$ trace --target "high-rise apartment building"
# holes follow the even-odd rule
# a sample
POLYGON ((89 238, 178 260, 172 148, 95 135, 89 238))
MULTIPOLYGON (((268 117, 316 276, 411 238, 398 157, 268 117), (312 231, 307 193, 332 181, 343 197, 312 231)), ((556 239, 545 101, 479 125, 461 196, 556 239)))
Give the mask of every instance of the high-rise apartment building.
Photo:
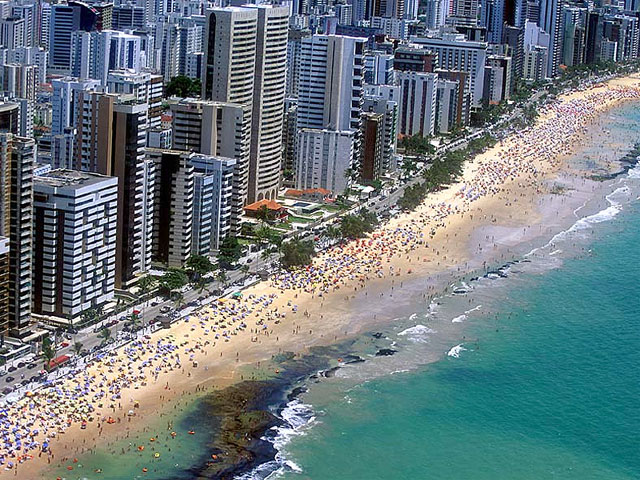
POLYGON ((19 105, 14 102, 0 102, 0 133, 10 133, 17 134, 19 127, 19 120, 20 112, 19 105))
POLYGON ((189 158, 194 168, 194 191, 193 214, 192 245, 191 250, 192 254, 205 255, 213 255, 229 232, 231 225, 231 213, 232 181, 235 159, 198 154, 194 154, 189 158))
POLYGON ((401 89, 399 105, 399 134, 409 136, 417 135, 424 136, 432 136, 435 130, 436 112, 437 86, 438 74, 434 73, 408 72, 397 72, 397 78, 401 89))
POLYGON ((248 5, 244 7, 229 7, 210 11, 207 27, 203 75, 203 99, 240 105, 245 109, 243 135, 247 142, 248 156, 237 157, 234 200, 234 216, 239 216, 243 205, 265 198, 275 198, 279 186, 282 157, 281 133, 282 129, 286 75, 288 16, 288 8, 266 5, 248 5))
POLYGON ((79 79, 72 77, 65 77, 51 80, 53 90, 51 99, 52 107, 52 116, 51 131, 52 135, 62 134, 66 128, 75 126, 78 112, 77 107, 77 97, 87 92, 94 91, 100 88, 100 81, 91 79, 79 79))
POLYGON ((98 12, 94 9, 83 3, 70 1, 66 3, 51 4, 51 12, 49 22, 49 36, 48 40, 49 58, 49 68, 56 73, 70 74, 71 64, 71 49, 73 32, 84 31, 88 32, 95 30, 98 22, 98 12))
POLYGON ((549 48, 547 60, 547 76, 552 77, 557 76, 562 54, 562 48, 561 29, 562 21, 561 16, 562 0, 540 0, 540 14, 538 22, 539 27, 543 29, 548 34, 550 39, 549 44, 549 48))
POLYGON ((393 170, 397 161, 395 161, 397 142, 399 111, 400 91, 400 87, 393 85, 374 85, 370 86, 365 86, 365 94, 363 104, 363 112, 382 114, 383 142, 382 158, 380 168, 381 172, 386 173, 393 170))
POLYGON ((9 238, 0 236, 0 335, 7 335, 9 331, 10 310, 9 307, 9 238))
POLYGON ((356 132, 352 130, 339 131, 324 129, 303 129, 299 131, 296 164, 296 189, 323 188, 329 190, 335 194, 342 194, 350 184, 353 171, 353 160, 357 153, 354 149, 356 132))
POLYGON ((155 174, 154 215, 152 245, 152 255, 153 261, 168 267, 182 267, 191 255, 193 222, 194 182, 194 168, 191 159, 194 154, 190 152, 171 150, 154 149, 148 148, 147 152, 148 158, 155 164, 155 174))
POLYGON ((447 70, 462 71, 468 74, 468 81, 467 88, 471 95, 472 106, 478 106, 482 104, 484 75, 487 52, 487 42, 467 41, 462 34, 443 33, 440 37, 412 37, 411 41, 437 54, 437 68, 447 70))
POLYGON ((262 5, 254 7, 257 13, 257 36, 251 138, 248 195, 248 204, 264 199, 276 199, 280 182, 281 164, 283 155, 282 146, 282 136, 286 72, 288 25, 289 11, 287 7, 276 7, 262 5))
POLYGON ((106 85, 108 77, 110 71, 123 69, 133 73, 140 71, 142 67, 141 56, 141 39, 136 35, 109 30, 88 32, 82 31, 73 32, 71 44, 71 74, 76 77, 100 80, 102 85, 106 85))
POLYGON ((0 237, 7 237, 9 241, 9 323, 11 335, 19 338, 28 334, 31 321, 32 272, 31 267, 32 243, 32 213, 33 175, 35 140, 28 138, 19 137, 9 133, 0 133, 0 237))
POLYGON ((229 7, 212 9, 209 13, 206 28, 205 40, 206 40, 202 87, 203 99, 240 105, 243 109, 243 125, 240 139, 241 149, 238 156, 234 156, 236 163, 234 177, 232 223, 233 233, 239 233, 239 219, 248 198, 250 151, 254 92, 258 14, 257 9, 229 7))
POLYGON ((366 39, 361 38, 331 35, 314 35, 302 40, 297 115, 296 188, 325 188, 337 193, 342 193, 350 182, 349 173, 359 172, 359 160, 362 104, 364 93, 364 59, 366 39), (350 148, 345 144, 350 141, 354 143, 350 148), (328 171, 319 172, 323 168, 328 171))
POLYGON ((364 73, 364 58, 366 39, 332 35, 314 35, 302 40, 300 81, 299 85, 297 123, 299 129, 306 128, 360 131, 360 113, 362 104, 364 73))
MULTIPOLYGON (((173 117, 172 126, 172 146, 174 150, 191 151, 208 155, 235 158, 246 154, 243 138, 244 119, 245 109, 238 104, 190 99, 182 99, 169 105, 173 117)), ((237 181, 234 177, 234 189, 239 187, 237 181)))
POLYGON ((149 246, 151 239, 151 217, 149 213, 145 214, 145 205, 151 192, 146 191, 150 181, 145 172, 145 152, 148 105, 128 96, 90 93, 82 97, 82 105, 83 113, 82 122, 77 124, 76 167, 82 170, 118 177, 118 214, 116 260, 116 288, 125 288, 133 283, 150 266, 151 254, 149 246))
POLYGON ((70 321, 77 319, 85 310, 102 306, 114 298, 115 278, 117 206, 118 179, 91 173, 68 170, 53 170, 34 179, 34 243, 33 266, 34 277, 33 288, 33 314, 60 317, 70 321))

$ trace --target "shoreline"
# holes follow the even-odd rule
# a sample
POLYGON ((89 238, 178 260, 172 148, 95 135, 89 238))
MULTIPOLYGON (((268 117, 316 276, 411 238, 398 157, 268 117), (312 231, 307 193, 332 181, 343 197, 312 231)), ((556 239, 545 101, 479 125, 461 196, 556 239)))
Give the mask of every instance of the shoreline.
MULTIPOLYGON (((221 388, 243 380, 243 367, 258 362, 291 346, 304 353, 309 347, 330 343, 367 330, 376 323, 359 321, 371 313, 360 308, 358 304, 368 305, 372 300, 364 298, 358 280, 344 285, 339 291, 329 293, 321 298, 311 294, 293 295, 294 291, 286 291, 268 305, 272 310, 277 306, 284 310, 288 301, 298 301, 301 312, 305 306, 308 314, 303 316, 288 312, 286 320, 271 326, 266 334, 256 331, 255 335, 246 331, 236 333, 245 339, 241 345, 235 345, 241 338, 218 344, 214 353, 220 351, 221 361, 205 362, 208 351, 201 347, 193 351, 198 361, 209 366, 207 370, 185 367, 168 375, 170 388, 164 389, 164 381, 153 383, 135 393, 130 391, 122 395, 123 400, 134 394, 141 404, 132 422, 139 428, 128 428, 129 433, 139 430, 146 416, 158 413, 158 405, 149 400, 161 398, 161 405, 167 405, 183 394, 192 390, 195 385, 221 388), (323 321, 322 334, 312 332, 318 321, 323 321), (348 293, 349 285, 356 289, 348 293), (238 355, 242 349, 242 358, 238 355)), ((517 204, 501 205, 504 201, 495 196, 481 199, 472 207, 469 214, 450 218, 429 242, 429 247, 408 252, 405 258, 394 259, 393 265, 398 266, 396 276, 368 280, 366 291, 373 294, 388 292, 394 283, 421 278, 433 284, 430 292, 437 293, 436 284, 440 285, 461 274, 460 269, 478 268, 492 254, 474 252, 470 246, 474 232, 489 225, 507 225, 507 228, 519 229, 524 225, 539 225, 530 218, 542 193, 535 188, 522 189, 514 179, 509 185, 505 184, 503 188, 521 194, 514 197, 520 205, 525 205, 526 210, 519 209, 517 204), (439 249, 447 248, 447 255, 439 256, 439 249), (482 212, 496 209, 491 218, 482 212), (470 245, 458 241, 466 236, 470 245), (455 240, 457 244, 452 249, 449 240, 455 240), (415 271, 408 274, 410 268, 415 271)), ((33 461, 20 465, 17 478, 34 478, 43 462, 33 461)), ((171 330, 175 338, 190 339, 199 335, 188 325, 197 321, 190 320, 171 330)), ((74 455, 73 446, 56 440, 51 446, 58 458, 74 455)), ((461 182, 427 198, 420 210, 428 209, 433 197, 444 198, 460 187, 461 182)), ((268 295, 279 293, 278 289, 261 284, 248 290, 245 294, 268 295)), ((88 434, 96 430, 82 430, 75 424, 68 430, 77 440, 91 438, 88 434)), ((387 229, 415 218, 415 212, 390 221, 387 229)), ((492 149, 468 162, 464 172, 482 162, 481 157, 491 155, 492 149)), ((560 166, 559 162, 543 174, 546 182, 559 171, 560 166)), ((110 439, 110 435, 119 436, 105 425, 105 434, 100 440, 110 439)), ((166 331, 153 335, 154 339, 168 335, 166 331)), ((114 415, 120 410, 119 416, 127 409, 114 409, 114 415)), ((379 318, 380 323, 390 320, 379 318)))

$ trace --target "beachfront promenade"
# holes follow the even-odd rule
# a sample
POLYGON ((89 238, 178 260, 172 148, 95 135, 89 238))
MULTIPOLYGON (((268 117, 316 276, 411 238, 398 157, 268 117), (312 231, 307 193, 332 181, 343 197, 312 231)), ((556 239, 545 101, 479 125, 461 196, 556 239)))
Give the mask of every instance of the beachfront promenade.
POLYGON ((634 85, 614 85, 590 89, 571 95, 544 108, 536 125, 511 136, 467 166, 459 183, 431 196, 413 213, 394 218, 367 238, 335 246, 316 257, 311 266, 277 274, 270 280, 247 290, 241 298, 220 300, 198 310, 172 328, 135 340, 122 349, 104 353, 91 364, 58 383, 46 387, 0 410, 0 462, 15 469, 17 464, 39 458, 42 465, 55 449, 57 455, 65 454, 64 448, 56 441, 72 429, 91 431, 94 439, 104 430, 134 417, 145 390, 171 388, 177 375, 183 376, 194 361, 213 364, 218 357, 242 340, 255 343, 272 332, 275 326, 306 315, 305 305, 321 297, 328 302, 332 293, 350 288, 363 289, 370 280, 396 277, 411 273, 411 267, 397 261, 411 257, 414 262, 423 262, 431 239, 444 228, 452 217, 466 215, 483 199, 504 194, 504 185, 516 183, 524 188, 537 189, 547 173, 557 168, 560 156, 570 153, 590 122, 598 115, 618 102, 640 98, 640 90, 634 85))

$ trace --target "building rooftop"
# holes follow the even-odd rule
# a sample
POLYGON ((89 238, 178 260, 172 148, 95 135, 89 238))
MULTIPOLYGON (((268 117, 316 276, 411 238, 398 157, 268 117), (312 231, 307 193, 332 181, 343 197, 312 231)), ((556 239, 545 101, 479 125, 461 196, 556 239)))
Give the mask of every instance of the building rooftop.
POLYGON ((244 207, 245 211, 249 211, 256 212, 263 207, 267 207, 266 208, 271 211, 280 211, 284 209, 284 207, 275 201, 273 200, 264 199, 251 204, 244 207))
POLYGON ((95 173, 64 169, 56 169, 45 173, 42 175, 34 177, 34 185, 47 185, 53 187, 82 187, 102 182, 108 179, 115 178, 95 173))

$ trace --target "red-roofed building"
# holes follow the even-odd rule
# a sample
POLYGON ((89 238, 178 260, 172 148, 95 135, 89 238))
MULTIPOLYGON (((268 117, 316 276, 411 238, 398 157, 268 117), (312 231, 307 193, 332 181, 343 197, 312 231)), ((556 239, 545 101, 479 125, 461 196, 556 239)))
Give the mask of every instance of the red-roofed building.
POLYGON ((264 199, 248 205, 244 207, 245 214, 249 217, 256 218, 261 210, 266 208, 269 213, 269 218, 280 220, 285 220, 288 216, 288 212, 286 208, 273 200, 264 199))
POLYGON ((332 201, 332 191, 322 188, 312 188, 304 190, 292 189, 286 189, 284 196, 286 197, 316 202, 328 202, 332 201))

